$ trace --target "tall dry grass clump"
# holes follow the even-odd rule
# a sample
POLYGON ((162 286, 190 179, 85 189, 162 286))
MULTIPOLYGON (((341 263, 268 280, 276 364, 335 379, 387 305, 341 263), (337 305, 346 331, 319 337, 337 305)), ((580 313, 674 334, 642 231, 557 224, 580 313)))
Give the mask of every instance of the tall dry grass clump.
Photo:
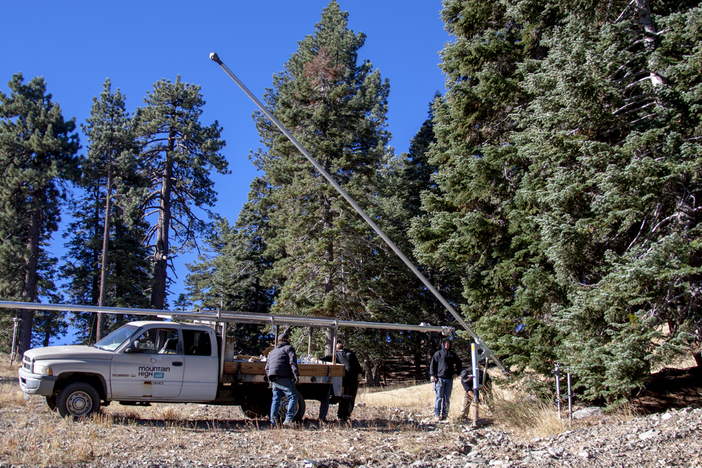
POLYGON ((21 357, 17 356, 14 360, 12 364, 10 364, 10 358, 8 354, 1 353, 0 356, 0 377, 6 379, 10 378, 15 379, 18 377, 18 371, 21 364, 21 357))
POLYGON ((12 381, 0 381, 0 407, 14 406, 25 405, 25 396, 16 382, 12 381))
POLYGON ((512 433, 523 438, 545 437, 561 433, 568 430, 568 421, 567 410, 564 414, 565 419, 560 418, 555 404, 540 400, 518 389, 514 386, 494 386, 490 401, 490 405, 494 418, 494 424, 501 429, 512 433))

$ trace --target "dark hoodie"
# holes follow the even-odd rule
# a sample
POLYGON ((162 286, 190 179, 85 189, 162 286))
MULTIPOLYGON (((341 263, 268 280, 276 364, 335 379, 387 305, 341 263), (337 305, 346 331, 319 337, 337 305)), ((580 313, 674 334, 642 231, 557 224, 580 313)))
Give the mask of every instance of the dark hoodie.
POLYGON ((436 352, 432 358, 429 372, 430 376, 446 379, 452 379, 454 375, 457 375, 461 372, 462 366, 461 362, 457 355, 449 348, 448 350, 443 348, 436 352))

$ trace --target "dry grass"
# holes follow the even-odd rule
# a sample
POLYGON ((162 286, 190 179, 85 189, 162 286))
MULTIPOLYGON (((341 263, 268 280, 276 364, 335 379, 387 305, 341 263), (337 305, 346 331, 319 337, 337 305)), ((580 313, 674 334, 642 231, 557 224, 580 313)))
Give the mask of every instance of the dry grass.
POLYGON ((2 353, 4 354, 0 354, 0 378, 17 378, 17 373, 21 364, 21 360, 16 358, 11 366, 10 363, 9 355, 2 353))
MULTIPOLYGON (((322 459, 332 454, 340 460, 354 460, 353 464, 363 464, 368 450, 385 450, 389 453, 428 457, 428 447, 452 446, 457 436, 463 433, 465 426, 457 421, 464 393, 459 381, 455 379, 449 416, 454 423, 434 426, 430 421, 435 397, 431 383, 374 392, 360 392, 351 424, 336 423, 326 426, 317 425, 318 403, 308 401, 306 429, 297 431, 292 438, 290 430, 272 429, 265 422, 246 419, 238 407, 224 407, 194 404, 155 404, 151 406, 124 406, 114 403, 104 408, 89 421, 76 421, 61 418, 47 408, 43 398, 34 396, 26 400, 15 379, 0 382, 0 465, 65 466, 92 464, 116 466, 135 457, 149 456, 163 465, 177 464, 179 457, 209 465, 258 466, 280 466, 281 460, 322 459)), ((571 430, 581 423, 569 424, 566 411, 560 420, 554 404, 542 402, 522 391, 520 382, 493 377, 493 393, 480 408, 481 422, 526 440, 541 438, 571 430)), ((16 378, 18 365, 10 367, 7 357, 0 356, 0 376, 16 378)), ((625 421, 634 417, 627 405, 607 415, 615 420, 625 421)), ((401 467, 406 459, 397 459, 394 463, 401 467)), ((336 410, 330 409, 331 420, 336 410)))
POLYGON ((557 409, 554 404, 541 401, 519 390, 516 385, 495 386, 490 403, 491 408, 495 416, 495 423, 498 428, 513 433, 519 437, 526 439, 537 437, 545 437, 563 432, 569 429, 568 424, 567 414, 563 414, 564 420, 559 417, 557 409))
MULTIPOLYGON (((400 408, 412 411, 428 411, 433 415, 433 407, 435 398, 435 394, 432 383, 426 383, 413 386, 377 392, 361 392, 356 400, 370 406, 382 408, 400 408)), ((451 397, 449 412, 449 418, 457 420, 460 415, 464 391, 460 383, 460 379, 454 379, 453 390, 451 397)), ((490 411, 487 406, 481 404, 481 416, 490 411)))
MULTIPOLYGON (((536 437, 544 437, 560 433, 570 429, 566 411, 563 413, 564 419, 559 418, 555 405, 541 401, 519 390, 519 383, 498 380, 494 382, 491 396, 483 395, 483 402, 479 409, 479 416, 482 423, 490 423, 499 429, 513 433, 519 437, 528 439, 536 437)), ((374 407, 392 407, 413 410, 432 409, 435 396, 432 383, 406 388, 374 393, 362 393, 358 400, 374 407)), ((464 391, 456 378, 451 399, 449 418, 455 421, 459 419, 464 391)))

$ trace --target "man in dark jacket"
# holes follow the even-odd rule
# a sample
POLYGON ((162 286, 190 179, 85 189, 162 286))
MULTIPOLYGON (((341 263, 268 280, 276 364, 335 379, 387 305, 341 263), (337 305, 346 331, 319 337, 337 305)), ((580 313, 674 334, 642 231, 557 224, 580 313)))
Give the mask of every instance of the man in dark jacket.
POLYGON ((288 404, 286 416, 282 426, 290 427, 294 426, 294 419, 297 408, 298 398, 295 384, 299 379, 299 372, 297 364, 297 358, 295 349, 289 344, 289 336, 286 334, 281 334, 278 339, 277 347, 268 354, 265 368, 273 393, 270 415, 271 423, 275 426, 278 421, 278 413, 283 395, 288 398, 288 404))
POLYGON ((434 384, 434 388, 436 393, 435 407, 434 412, 437 420, 443 420, 447 419, 450 405, 450 400, 453 384, 453 377, 460 374, 462 366, 461 362, 457 355, 451 351, 451 341, 447 338, 443 340, 442 349, 436 352, 432 358, 429 372, 431 380, 434 384))
MULTIPOLYGON (((343 342, 338 342, 336 348, 336 362, 344 365, 345 370, 342 382, 343 392, 344 397, 339 403, 338 415, 339 420, 344 421, 349 418, 353 410, 358 388, 359 376, 363 371, 354 351, 345 348, 343 342)), ((326 399, 321 401, 319 419, 325 422, 329 404, 328 396, 326 399)), ((325 356, 321 361, 332 361, 332 356, 325 356)))

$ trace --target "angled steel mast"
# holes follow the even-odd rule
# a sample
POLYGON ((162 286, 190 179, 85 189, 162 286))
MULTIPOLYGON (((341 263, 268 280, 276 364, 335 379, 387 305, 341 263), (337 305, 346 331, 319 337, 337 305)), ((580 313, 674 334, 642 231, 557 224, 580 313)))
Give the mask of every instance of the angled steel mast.
POLYGON ((494 354, 448 302, 375 223, 355 202, 331 176, 309 153, 294 137, 235 75, 221 60, 216 53, 212 52, 209 58, 219 65, 225 72, 244 92, 256 105, 279 129, 297 148, 327 180, 386 243, 395 253, 435 296, 453 316, 458 322, 473 338, 483 351, 480 358, 491 358, 503 372, 510 373, 494 354))

